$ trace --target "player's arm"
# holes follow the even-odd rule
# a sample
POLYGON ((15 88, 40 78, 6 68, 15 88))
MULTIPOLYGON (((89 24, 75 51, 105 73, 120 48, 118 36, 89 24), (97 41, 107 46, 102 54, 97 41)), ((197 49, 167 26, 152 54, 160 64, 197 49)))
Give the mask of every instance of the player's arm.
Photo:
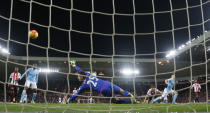
POLYGON ((201 89, 201 85, 199 83, 199 89, 201 89))
POLYGON ((11 73, 9 78, 8 83, 12 83, 11 82, 13 76, 13 73, 11 73))
POLYGON ((149 97, 150 89, 147 91, 146 97, 145 95, 144 103, 146 103, 146 99, 149 97))
POLYGON ((162 91, 161 91, 157 89, 155 89, 158 94, 162 94, 162 91))
POLYGON ((73 101, 77 96, 79 94, 84 90, 84 82, 80 87, 78 91, 69 99, 69 101, 73 101))
POLYGON ((191 89, 193 89, 195 85, 194 83, 191 87, 191 89))
POLYGON ((144 100, 144 103, 146 103, 146 100, 149 96, 147 93, 144 100))
POLYGON ((11 74, 8 81, 8 85, 10 85, 11 81, 12 81, 13 73, 11 73, 11 74))
POLYGON ((80 68, 81 67, 76 66, 76 61, 70 61, 71 66, 75 68, 78 72, 83 73, 86 75, 90 76, 92 74, 90 73, 85 71, 80 68))
POLYGON ((165 82, 165 84, 168 84, 168 79, 166 79, 165 82))
POLYGON ((37 73, 36 76, 36 83, 38 83, 38 77, 39 73, 37 73))
POLYGON ((29 70, 28 68, 24 74, 22 74, 22 76, 20 77, 20 81, 29 71, 29 70))

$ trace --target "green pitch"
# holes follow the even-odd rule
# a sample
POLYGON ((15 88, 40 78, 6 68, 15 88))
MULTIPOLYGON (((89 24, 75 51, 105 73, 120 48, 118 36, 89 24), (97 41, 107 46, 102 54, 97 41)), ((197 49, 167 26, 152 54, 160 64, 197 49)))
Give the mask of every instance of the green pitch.
MULTIPOLYGON (((0 112, 22 112, 20 111, 27 112, 42 112, 46 111, 51 112, 60 112, 87 113, 88 110, 89 112, 90 113, 110 113, 108 112, 115 113, 131 113, 150 112, 207 112, 207 105, 205 104, 175 104, 177 105, 171 104, 126 104, 6 104, 0 103, 0 112)), ((210 104, 208 104, 208 108, 210 111, 210 104)))

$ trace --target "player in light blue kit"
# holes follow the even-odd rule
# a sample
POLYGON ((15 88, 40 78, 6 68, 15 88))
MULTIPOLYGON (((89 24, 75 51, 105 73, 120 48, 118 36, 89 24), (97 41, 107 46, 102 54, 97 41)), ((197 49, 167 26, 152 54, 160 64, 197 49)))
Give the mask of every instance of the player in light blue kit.
POLYGON ((20 103, 25 102, 27 102, 27 95, 26 90, 31 87, 33 90, 33 94, 31 103, 35 103, 34 100, 36 99, 37 93, 37 85, 38 81, 39 71, 37 68, 37 64, 33 64, 33 68, 28 68, 26 72, 21 76, 20 81, 27 73, 26 81, 24 87, 24 89, 21 95, 21 98, 20 103))
POLYGON ((162 96, 156 98, 151 102, 154 103, 158 101, 158 100, 162 100, 164 98, 165 104, 166 102, 167 104, 167 100, 165 100, 166 99, 167 99, 168 94, 173 94, 173 99, 172 103, 175 104, 176 104, 176 100, 178 95, 178 93, 172 89, 174 87, 175 81, 175 75, 171 75, 171 78, 170 79, 166 79, 165 82, 167 85, 167 87, 165 88, 163 93, 162 96))
POLYGON ((111 97, 117 95, 119 95, 125 97, 129 97, 127 98, 131 101, 120 101, 121 103, 126 104, 134 103, 138 103, 135 99, 133 95, 129 92, 122 89, 116 85, 111 83, 112 82, 106 81, 96 77, 90 73, 85 71, 84 71, 77 66, 76 67, 75 61, 71 61, 70 64, 71 62, 72 68, 73 66, 76 70, 84 75, 84 74, 88 76, 85 77, 81 75, 78 75, 78 80, 83 82, 78 91, 69 99, 68 98, 68 102, 71 101, 73 101, 77 96, 77 95, 81 93, 85 90, 90 90, 92 88, 93 91, 97 91, 98 92, 102 95, 106 97, 111 97), (112 89, 113 86, 113 91, 112 89))

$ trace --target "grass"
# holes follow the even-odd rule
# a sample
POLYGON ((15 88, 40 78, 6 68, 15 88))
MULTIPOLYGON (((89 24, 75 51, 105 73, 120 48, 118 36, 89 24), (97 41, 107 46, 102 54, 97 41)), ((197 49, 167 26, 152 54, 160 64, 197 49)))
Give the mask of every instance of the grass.
MULTIPOLYGON (((7 104, 0 103, 0 112, 42 112, 46 111, 51 112, 64 112, 83 113, 93 113, 131 113, 150 112, 207 112, 207 109, 206 104, 175 104, 177 105, 169 104, 11 104, 7 103, 7 104)), ((210 111, 210 104, 208 104, 208 108, 210 111)))

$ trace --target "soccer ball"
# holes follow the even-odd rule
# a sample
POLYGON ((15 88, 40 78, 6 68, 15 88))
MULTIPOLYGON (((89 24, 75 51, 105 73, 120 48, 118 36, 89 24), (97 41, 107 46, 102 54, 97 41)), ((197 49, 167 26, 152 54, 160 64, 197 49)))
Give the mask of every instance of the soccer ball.
POLYGON ((29 37, 32 39, 37 39, 38 35, 38 32, 35 30, 30 30, 29 33, 29 37))

